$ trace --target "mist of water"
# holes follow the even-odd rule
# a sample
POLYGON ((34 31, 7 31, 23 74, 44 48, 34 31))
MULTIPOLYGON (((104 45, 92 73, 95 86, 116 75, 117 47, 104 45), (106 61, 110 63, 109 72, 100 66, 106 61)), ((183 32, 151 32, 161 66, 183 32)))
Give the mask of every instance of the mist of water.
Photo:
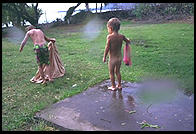
POLYGON ((97 37, 98 37, 100 33, 102 28, 103 28, 103 22, 100 18, 96 17, 95 17, 91 19, 82 29, 83 34, 82 37, 88 40, 93 40, 97 37))
POLYGON ((20 46, 20 44, 24 38, 25 34, 25 32, 19 28, 15 26, 13 27, 9 27, 11 28, 7 29, 7 36, 8 40, 14 44, 19 44, 20 46))
POLYGON ((143 102, 146 103, 155 103, 168 102, 174 99, 175 99, 176 95, 177 95, 178 87, 177 82, 170 80, 146 80, 148 81, 144 81, 138 92, 138 94, 143 102))

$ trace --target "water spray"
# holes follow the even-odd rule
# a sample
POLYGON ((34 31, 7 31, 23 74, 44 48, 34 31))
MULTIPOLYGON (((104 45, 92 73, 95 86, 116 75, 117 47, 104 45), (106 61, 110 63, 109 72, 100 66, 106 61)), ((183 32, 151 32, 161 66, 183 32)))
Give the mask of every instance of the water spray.
POLYGON ((103 26, 103 21, 97 17, 95 17, 89 21, 83 28, 82 30, 84 34, 83 33, 82 37, 88 40, 93 40, 97 37, 98 37, 100 33, 103 26))
POLYGON ((142 81, 142 86, 140 87, 138 91, 138 95, 144 104, 145 103, 150 103, 148 104, 154 103, 168 102, 176 98, 177 93, 178 89, 178 85, 177 82, 170 80, 148 80, 143 82, 142 81))
POLYGON ((22 41, 25 35, 25 32, 19 28, 15 26, 12 27, 7 30, 7 33, 8 41, 12 42, 14 44, 19 44, 19 46, 22 41))

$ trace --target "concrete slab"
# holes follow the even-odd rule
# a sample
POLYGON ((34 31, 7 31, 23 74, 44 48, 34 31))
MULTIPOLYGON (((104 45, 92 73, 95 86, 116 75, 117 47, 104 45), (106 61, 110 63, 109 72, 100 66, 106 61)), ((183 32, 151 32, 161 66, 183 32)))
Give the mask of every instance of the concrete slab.
POLYGON ((45 120, 63 128, 71 130, 82 131, 135 131, 194 131, 194 95, 187 96, 180 92, 175 92, 175 97, 166 101, 161 101, 157 103, 153 102, 149 103, 150 102, 146 103, 145 99, 141 98, 139 90, 141 91, 141 84, 137 83, 123 82, 122 86, 124 90, 120 91, 111 91, 106 88, 110 85, 110 80, 107 80, 94 86, 79 94, 63 100, 37 113, 36 112, 36 117, 45 120), (144 120, 150 124, 157 125, 161 128, 154 128, 146 127, 142 129, 140 123, 144 120), (135 111, 135 113, 128 113, 131 111, 135 111))

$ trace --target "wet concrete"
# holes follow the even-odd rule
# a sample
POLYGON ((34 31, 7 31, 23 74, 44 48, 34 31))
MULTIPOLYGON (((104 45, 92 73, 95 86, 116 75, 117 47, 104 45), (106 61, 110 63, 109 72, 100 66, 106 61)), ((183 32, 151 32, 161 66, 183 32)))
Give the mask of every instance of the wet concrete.
MULTIPOLYGON (((171 94, 173 97, 162 99, 158 102, 157 98, 153 100, 152 94, 150 97, 152 99, 150 100, 143 96, 143 86, 148 87, 144 84, 125 82, 122 83, 123 91, 111 91, 106 88, 111 85, 109 79, 103 82, 94 86, 79 94, 63 100, 37 113, 36 112, 36 117, 45 120, 63 128, 72 130, 91 131, 100 131, 104 130, 121 131, 194 131, 194 95, 187 96, 178 90, 172 90, 171 94), (149 128, 151 127, 141 129, 140 123, 145 120, 148 124, 157 125, 161 128, 149 128), (135 110, 135 113, 128 113, 135 110)), ((145 94, 151 93, 150 91, 145 94)), ((154 89, 150 90, 153 91, 154 89)))

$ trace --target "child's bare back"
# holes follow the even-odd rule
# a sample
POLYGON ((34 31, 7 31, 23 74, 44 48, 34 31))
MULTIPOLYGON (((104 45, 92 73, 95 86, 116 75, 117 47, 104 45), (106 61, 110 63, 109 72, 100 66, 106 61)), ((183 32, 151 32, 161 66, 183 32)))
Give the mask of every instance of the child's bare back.
POLYGON ((33 29, 29 31, 29 34, 35 46, 35 44, 41 45, 46 43, 44 36, 44 33, 39 29, 33 29))
POLYGON ((110 61, 112 60, 116 60, 120 61, 122 60, 122 56, 121 51, 123 40, 123 35, 116 33, 112 33, 114 34, 110 34, 108 37, 108 40, 110 40, 110 49, 109 53, 110 61))

